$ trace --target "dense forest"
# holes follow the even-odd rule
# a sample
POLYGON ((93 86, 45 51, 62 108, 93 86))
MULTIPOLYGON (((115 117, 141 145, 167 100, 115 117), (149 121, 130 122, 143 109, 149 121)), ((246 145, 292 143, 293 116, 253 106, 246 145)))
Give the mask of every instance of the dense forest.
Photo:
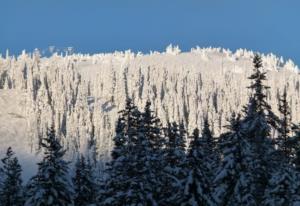
POLYGON ((0 201, 3 206, 35 205, 39 206, 54 205, 60 206, 69 205, 119 205, 138 206, 147 205, 151 206, 160 205, 205 206, 222 205, 226 206, 243 205, 247 206, 264 205, 273 206, 278 205, 300 205, 300 126, 292 122, 287 90, 283 87, 279 99, 278 109, 280 115, 275 114, 268 101, 267 94, 270 87, 265 84, 266 72, 262 70, 263 65, 260 55, 255 55, 253 59, 253 72, 249 77, 251 83, 248 87, 249 91, 248 103, 244 105, 242 111, 233 111, 222 133, 216 136, 211 130, 209 119, 209 113, 202 115, 203 123, 201 128, 195 128, 190 135, 185 127, 187 118, 182 116, 182 121, 169 122, 164 126, 151 105, 151 100, 147 100, 143 110, 139 109, 135 104, 132 98, 127 98, 125 108, 120 111, 116 122, 110 161, 106 164, 104 172, 99 173, 95 165, 97 164, 95 140, 91 138, 88 143, 90 149, 88 154, 79 154, 75 163, 71 163, 64 158, 66 150, 62 145, 61 139, 57 134, 54 123, 48 129, 45 135, 39 139, 39 147, 43 154, 43 158, 38 164, 38 170, 27 183, 23 183, 21 176, 22 170, 21 166, 13 151, 13 146, 8 148, 6 154, 2 159, 0 194, 0 201))

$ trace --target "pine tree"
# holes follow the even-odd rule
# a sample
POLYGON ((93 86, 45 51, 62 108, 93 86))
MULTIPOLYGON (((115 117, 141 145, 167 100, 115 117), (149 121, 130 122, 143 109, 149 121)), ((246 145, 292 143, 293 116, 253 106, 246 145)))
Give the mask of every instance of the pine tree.
POLYGON ((212 134, 208 120, 208 116, 205 116, 204 119, 203 123, 204 122, 201 134, 201 138, 203 155, 204 157, 203 162, 208 170, 208 176, 210 177, 210 181, 212 181, 214 177, 215 170, 218 165, 219 161, 219 158, 217 150, 217 144, 215 139, 212 134))
POLYGON ((114 147, 111 153, 112 160, 108 163, 106 171, 105 171, 108 176, 104 183, 104 188, 101 189, 98 195, 97 200, 101 205, 116 205, 121 204, 121 202, 124 198, 122 191, 124 191, 126 187, 123 182, 124 177, 124 173, 126 173, 126 168, 122 165, 126 164, 125 158, 127 151, 126 147, 127 139, 125 133, 125 128, 126 126, 124 122, 121 117, 119 117, 116 124, 115 133, 116 133, 113 139, 114 143, 114 147))
POLYGON ((251 190, 252 178, 250 174, 247 170, 248 158, 252 156, 252 152, 249 149, 249 144, 245 140, 241 131, 241 122, 240 115, 236 115, 233 113, 228 126, 224 126, 230 131, 221 135, 220 140, 219 147, 223 157, 220 165, 217 171, 216 176, 214 180, 215 189, 214 190, 214 196, 219 206, 220 205, 226 206, 249 205, 256 205, 254 196, 250 192, 251 190))
POLYGON ((261 71, 262 63, 261 57, 256 54, 253 60, 254 68, 254 73, 248 78, 253 81, 249 87, 252 91, 252 96, 250 97, 246 112, 241 127, 243 135, 243 139, 249 144, 249 150, 247 155, 248 160, 247 171, 248 169, 249 178, 252 179, 251 188, 247 188, 255 199, 256 204, 260 204, 263 198, 263 194, 269 178, 272 160, 272 154, 275 150, 271 136, 271 130, 277 127, 278 118, 273 113, 270 106, 267 102, 267 98, 266 91, 270 88, 262 83, 266 78, 266 73, 261 71))
POLYGON ((209 180, 210 178, 207 176, 208 172, 207 173, 208 168, 206 168, 206 164, 204 164, 204 159, 205 159, 203 151, 202 144, 201 140, 199 136, 199 130, 196 128, 193 133, 192 139, 190 143, 187 158, 187 163, 186 163, 188 171, 186 178, 183 182, 184 186, 184 195, 181 201, 181 205, 185 206, 208 205, 215 205, 215 202, 213 198, 209 180))
MULTIPOLYGON (((254 73, 247 78, 252 81, 250 86, 248 87, 252 92, 252 94, 249 100, 249 102, 245 110, 246 115, 250 118, 254 116, 262 116, 268 124, 270 128, 270 126, 275 129, 279 128, 278 127, 278 124, 279 118, 273 113, 270 105, 268 104, 267 99, 267 92, 270 88, 270 87, 263 84, 263 80, 264 82, 267 78, 266 77, 266 72, 261 71, 263 66, 261 56, 257 54, 256 53, 253 59, 254 71, 254 73)), ((269 130, 268 133, 270 132, 269 130)))
POLYGON ((55 131, 53 126, 48 129, 46 137, 42 139, 41 145, 44 150, 44 156, 42 161, 38 163, 38 170, 37 175, 31 178, 30 182, 28 186, 26 206, 37 205, 50 206, 67 206, 74 205, 73 200, 73 195, 72 186, 68 179, 68 162, 64 161, 63 159, 65 152, 58 139, 55 135, 55 131))
POLYGON ((184 190, 183 185, 184 177, 188 176, 187 175, 186 166, 185 142, 185 137, 180 135, 186 132, 180 131, 179 126, 176 122, 168 123, 168 127, 166 129, 166 135, 167 139, 165 148, 164 163, 163 174, 165 187, 164 187, 162 196, 162 200, 161 205, 176 205, 183 197, 184 190))
POLYGON ((263 205, 270 206, 292 205, 300 200, 300 195, 296 193, 296 190, 299 185, 296 174, 293 170, 289 165, 285 165, 280 167, 277 171, 273 173, 268 183, 265 193, 264 198, 263 205))
POLYGON ((140 145, 140 151, 138 151, 139 155, 137 158, 143 165, 144 169, 143 180, 144 188, 148 188, 147 194, 148 198, 152 205, 156 205, 160 198, 162 193, 163 187, 163 176, 162 172, 163 166, 163 151, 164 141, 161 130, 161 125, 160 120, 154 113, 151 109, 151 102, 147 100, 144 110, 141 114, 141 118, 139 128, 140 142, 136 145, 140 145))
POLYGON ((296 171, 300 173, 300 126, 298 125, 294 125, 293 130, 295 133, 296 134, 289 138, 288 143, 290 149, 291 147, 291 162, 294 167, 295 167, 296 171))
POLYGON ((2 178, 1 182, 0 195, 0 199, 1 205, 6 206, 20 206, 24 204, 24 198, 22 182, 21 175, 22 170, 17 158, 18 157, 14 157, 14 153, 11 148, 10 146, 7 150, 5 158, 2 159, 3 168, 1 168, 2 178))
POLYGON ((277 138, 277 142, 280 150, 286 159, 290 160, 292 155, 292 145, 289 137, 291 130, 291 113, 290 108, 288 104, 287 97, 287 92, 285 87, 283 95, 279 98, 279 107, 278 109, 281 115, 281 118, 279 122, 279 134, 277 138))
POLYGON ((73 180, 74 190, 75 194, 74 201, 75 205, 81 206, 82 205, 89 205, 95 203, 96 192, 97 188, 95 182, 94 184, 93 173, 91 164, 90 160, 86 161, 83 155, 81 155, 78 159, 75 166, 75 175, 72 180, 73 180))
POLYGON ((113 140, 115 145, 112 152, 112 161, 108 164, 108 168, 106 172, 109 176, 106 181, 105 185, 104 194, 99 195, 102 199, 97 201, 101 202, 101 205, 106 205, 137 204, 141 201, 135 192, 133 195, 133 191, 137 191, 140 185, 136 181, 132 181, 136 174, 136 156, 136 145, 140 138, 138 132, 139 123, 141 116, 140 112, 137 108, 133 103, 131 99, 127 99, 125 109, 119 112, 120 116, 117 123, 116 130, 116 134, 113 140))

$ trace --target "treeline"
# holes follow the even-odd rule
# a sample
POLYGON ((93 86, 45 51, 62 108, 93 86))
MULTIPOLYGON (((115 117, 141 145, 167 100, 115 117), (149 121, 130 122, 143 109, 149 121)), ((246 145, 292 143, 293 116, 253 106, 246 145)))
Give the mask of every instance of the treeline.
POLYGON ((261 71, 263 62, 258 54, 253 58, 254 72, 249 78, 252 82, 249 88, 251 92, 248 103, 241 113, 233 113, 226 126, 227 132, 215 138, 212 134, 207 116, 203 117, 204 121, 203 128, 196 128, 191 135, 187 134, 183 122, 171 122, 166 125, 162 125, 159 119, 151 109, 151 102, 147 102, 144 110, 140 111, 129 98, 124 109, 120 111, 115 131, 114 142, 114 147, 111 154, 111 160, 107 165, 105 172, 100 178, 95 171, 92 161, 89 157, 80 156, 75 164, 74 175, 70 178, 70 164, 63 159, 65 152, 55 134, 53 127, 48 130, 48 135, 42 139, 41 146, 44 152, 43 160, 39 162, 37 174, 23 187, 21 176, 22 169, 10 147, 2 160, 0 194, 0 203, 5 206, 18 205, 57 205, 61 206, 68 205, 124 205, 137 206, 147 205, 152 206, 159 205, 168 206, 172 205, 193 206, 197 205, 210 206, 216 205, 229 206, 241 205, 250 206, 266 205, 271 206, 300 205, 300 128, 291 122, 291 114, 287 99, 287 95, 285 91, 280 98, 279 105, 280 116, 275 115, 267 101, 267 90, 270 88, 263 83, 266 78, 266 73, 261 71))

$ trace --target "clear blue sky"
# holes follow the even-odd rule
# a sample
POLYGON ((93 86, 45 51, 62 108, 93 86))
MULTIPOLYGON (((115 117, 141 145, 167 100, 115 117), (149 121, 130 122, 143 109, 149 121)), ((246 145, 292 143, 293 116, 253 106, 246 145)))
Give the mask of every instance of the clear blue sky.
POLYGON ((7 48, 14 54, 18 54, 24 49, 31 51, 35 48, 44 49, 51 45, 62 47, 73 46, 77 52, 92 53, 131 49, 135 51, 149 52, 151 50, 164 50, 167 45, 171 43, 179 45, 182 50, 187 50, 197 45, 201 47, 211 46, 228 48, 232 50, 239 48, 245 48, 266 53, 271 52, 283 57, 292 59, 300 65, 300 0, 294 0, 193 0, 57 0, 0 0, 0 53, 4 53, 7 48))

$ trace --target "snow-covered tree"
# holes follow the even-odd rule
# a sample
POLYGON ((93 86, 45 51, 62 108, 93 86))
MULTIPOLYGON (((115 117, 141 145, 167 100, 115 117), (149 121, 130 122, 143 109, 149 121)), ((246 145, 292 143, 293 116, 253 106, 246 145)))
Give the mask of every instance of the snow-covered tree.
POLYGON ((43 149, 44 156, 42 161, 38 163, 38 171, 36 175, 32 177, 28 185, 27 192, 27 199, 25 205, 28 206, 34 205, 53 206, 69 206, 74 205, 73 200, 73 191, 68 176, 69 169, 68 164, 63 158, 66 151, 62 147, 59 140, 55 135, 55 131, 53 125, 48 129, 47 136, 42 139, 41 145, 43 149))
POLYGON ((278 144, 279 150, 283 153, 284 157, 290 160, 292 155, 292 142, 289 137, 290 137, 292 123, 291 122, 291 111, 288 103, 287 96, 287 91, 286 86, 282 95, 279 99, 279 102, 278 109, 281 115, 281 118, 279 122, 279 134, 276 140, 278 144))
POLYGON ((98 200, 103 205, 111 205, 130 204, 134 204, 134 201, 137 205, 141 201, 137 195, 132 193, 132 191, 136 192, 139 188, 139 184, 135 181, 132 181, 136 174, 136 170, 134 167, 137 165, 131 165, 136 163, 136 149, 135 147, 138 140, 138 126, 140 118, 140 112, 137 108, 133 103, 131 99, 127 99, 125 109, 120 112, 120 116, 117 122, 116 129, 116 134, 114 138, 114 147, 112 151, 112 161, 108 165, 107 171, 108 177, 105 184, 105 188, 103 194, 100 194, 98 200))
POLYGON ((0 201, 1 205, 6 206, 22 206, 24 203, 24 196, 22 183, 21 174, 22 171, 21 166, 18 161, 17 157, 14 156, 14 152, 12 150, 10 146, 7 150, 6 155, 1 161, 2 161, 3 166, 4 167, 0 168, 2 177, 1 176, 0 182, 1 180, 0 195, 0 201))
POLYGON ((95 203, 96 194, 97 190, 97 186, 96 186, 91 163, 90 161, 85 159, 83 155, 81 155, 78 159, 75 165, 75 175, 72 180, 73 180, 74 190, 75 194, 74 199, 74 204, 80 206, 85 205, 89 205, 95 203))
POLYGON ((248 78, 253 81, 249 87, 252 92, 247 108, 245 116, 242 122, 241 129, 244 138, 250 146, 249 149, 247 170, 253 181, 251 184, 250 194, 255 198, 256 204, 260 204, 266 186, 270 175, 270 165, 273 153, 275 149, 271 137, 271 130, 276 127, 277 118, 271 110, 271 106, 267 102, 267 96, 266 91, 270 88, 262 82, 266 79, 266 73, 261 71, 262 67, 262 61, 260 56, 256 54, 253 59, 254 69, 254 73, 248 78))
POLYGON ((300 198, 299 189, 300 185, 299 178, 298 174, 295 171, 290 165, 281 163, 281 164, 277 170, 273 173, 269 181, 266 189, 264 195, 263 205, 269 206, 273 206, 292 205, 292 206, 300 204, 300 198))
POLYGON ((175 122, 169 123, 166 129, 165 133, 167 139, 166 140, 164 159, 164 166, 163 170, 164 182, 163 180, 164 185, 162 197, 162 205, 172 205, 176 204, 180 200, 181 200, 184 193, 183 181, 187 174, 186 159, 186 155, 185 151, 186 145, 186 140, 185 136, 180 135, 185 133, 179 129, 179 125, 175 122))
POLYGON ((122 166, 125 164, 125 156, 127 151, 126 149, 127 139, 125 135, 125 128, 126 126, 123 121, 121 117, 119 117, 115 128, 114 145, 111 155, 112 160, 108 163, 106 171, 105 171, 108 176, 106 180, 104 181, 103 186, 100 190, 98 195, 97 200, 101 205, 106 205, 119 204, 118 199, 124 194, 120 191, 125 190, 125 186, 122 181, 123 181, 123 173, 126 173, 126 169, 122 166))
POLYGON ((155 205, 157 201, 161 198, 163 187, 163 179, 164 177, 162 172, 163 166, 163 147, 165 141, 162 132, 161 124, 160 120, 154 113, 151 109, 151 102, 148 100, 146 103, 144 110, 141 114, 141 117, 139 125, 139 129, 140 141, 136 144, 142 146, 140 149, 138 158, 144 166, 145 171, 144 172, 144 187, 148 189, 148 198, 150 198, 151 204, 155 205))
POLYGON ((180 205, 186 206, 205 205, 216 205, 215 201, 213 197, 210 182, 210 178, 207 171, 208 170, 207 166, 204 161, 203 143, 201 141, 198 128, 196 128, 193 133, 191 142, 190 143, 187 157, 186 161, 187 169, 188 170, 187 175, 183 181, 184 191, 184 195, 180 201, 180 205))
POLYGON ((290 136, 288 143, 290 149, 291 147, 291 162, 297 171, 300 172, 300 127, 299 125, 295 125, 293 128, 295 133, 296 134, 291 137, 290 136))
POLYGON ((216 140, 213 136, 211 131, 207 116, 204 117, 202 132, 201 133, 201 137, 203 155, 204 159, 203 160, 203 164, 205 164, 207 169, 208 169, 208 175, 211 181, 213 180, 215 174, 215 170, 219 163, 219 155, 217 149, 217 144, 216 140))
MULTIPOLYGON (((127 161, 122 161, 122 174, 117 177, 118 181, 118 184, 123 184, 122 190, 119 192, 123 193, 123 200, 125 204, 132 205, 130 204, 139 205, 137 204, 146 205, 157 205, 157 200, 160 195, 162 190, 161 179, 160 175, 162 167, 162 150, 163 142, 160 129, 160 120, 154 115, 150 108, 151 104, 147 101, 144 111, 142 112, 135 109, 131 110, 128 105, 123 111, 117 125, 115 144, 115 148, 112 153, 113 157, 113 161, 117 161, 120 157, 127 161), (122 156, 119 156, 120 152, 124 150, 125 147, 125 151, 122 156)), ((114 173, 114 166, 112 169, 112 173, 114 173)), ((115 168, 117 173, 119 169, 115 168)))
POLYGON ((253 151, 251 150, 251 146, 244 137, 241 126, 241 119, 240 115, 236 115, 233 113, 228 125, 226 127, 229 131, 225 133, 220 136, 219 146, 222 156, 222 160, 216 173, 216 176, 214 180, 215 189, 214 190, 214 196, 218 204, 226 206, 232 205, 236 206, 241 205, 256 205, 255 198, 251 191, 252 190, 253 178, 251 175, 251 171, 248 170, 249 159, 251 159, 253 155, 253 151))

